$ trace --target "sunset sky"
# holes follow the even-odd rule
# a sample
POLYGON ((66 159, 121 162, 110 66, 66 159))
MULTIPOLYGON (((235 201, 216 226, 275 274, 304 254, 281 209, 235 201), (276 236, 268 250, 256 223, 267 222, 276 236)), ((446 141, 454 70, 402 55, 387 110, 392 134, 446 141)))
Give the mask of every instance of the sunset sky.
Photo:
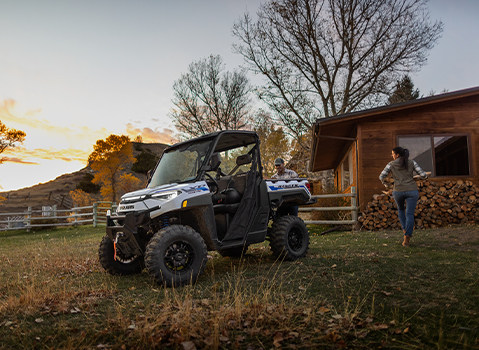
MULTIPOLYGON (((112 134, 142 135, 145 142, 174 142, 175 132, 168 115, 172 106, 172 85, 193 61, 215 54, 222 56, 229 71, 242 64, 242 58, 232 52, 232 24, 245 12, 256 13, 260 0, 183 0, 179 1, 153 0, 132 1, 118 0, 0 0, 0 119, 7 127, 21 129, 27 133, 26 141, 11 152, 2 154, 8 158, 0 167, 0 191, 16 189, 51 180, 60 175, 83 168, 95 142, 112 134)), ((479 85, 479 20, 479 0, 430 0, 431 19, 441 19, 445 25, 443 36, 430 54, 427 66, 412 76, 414 84, 425 96, 431 92, 452 91, 479 85)))

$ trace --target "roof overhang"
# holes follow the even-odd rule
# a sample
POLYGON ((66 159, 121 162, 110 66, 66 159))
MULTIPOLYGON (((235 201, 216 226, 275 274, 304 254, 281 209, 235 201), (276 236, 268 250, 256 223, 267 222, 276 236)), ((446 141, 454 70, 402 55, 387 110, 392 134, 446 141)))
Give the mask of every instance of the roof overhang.
POLYGON ((334 125, 333 127, 325 126, 316 123, 313 128, 313 133, 312 166, 312 171, 317 171, 330 169, 334 169, 340 161, 342 157, 347 150, 356 139, 355 135, 356 131, 355 123, 348 122, 343 125, 334 125))
POLYGON ((371 120, 382 117, 387 114, 392 114, 433 104, 436 104, 473 96, 479 95, 479 87, 472 88, 410 101, 398 104, 383 106, 366 110, 349 113, 326 118, 318 119, 313 126, 313 140, 311 158, 311 170, 316 171, 334 169, 338 166, 344 154, 356 138, 357 125, 364 119, 371 120))

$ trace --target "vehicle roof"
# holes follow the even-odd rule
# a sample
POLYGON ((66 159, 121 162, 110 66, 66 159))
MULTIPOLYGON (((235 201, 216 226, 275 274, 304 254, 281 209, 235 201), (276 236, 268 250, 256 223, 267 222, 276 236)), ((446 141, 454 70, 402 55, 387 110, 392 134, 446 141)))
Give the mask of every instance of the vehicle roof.
POLYGON ((225 149, 227 149, 234 145, 249 144, 256 142, 258 137, 256 133, 257 132, 245 130, 223 130, 211 133, 185 141, 177 143, 165 149, 165 153, 166 152, 172 149, 181 148, 181 147, 210 139, 212 141, 219 137, 224 135, 231 134, 231 138, 226 138, 222 137, 215 149, 216 152, 219 152, 225 149))

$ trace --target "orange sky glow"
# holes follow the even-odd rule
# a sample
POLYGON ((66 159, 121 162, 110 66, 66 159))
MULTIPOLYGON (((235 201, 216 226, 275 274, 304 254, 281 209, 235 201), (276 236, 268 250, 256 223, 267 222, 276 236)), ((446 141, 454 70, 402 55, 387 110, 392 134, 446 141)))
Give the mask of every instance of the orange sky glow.
MULTIPOLYGON (((103 139, 113 133, 104 128, 95 129, 87 126, 66 125, 54 124, 42 118, 42 109, 25 110, 15 101, 11 99, 0 102, 0 119, 7 127, 21 130, 27 133, 25 142, 5 151, 2 155, 3 162, 0 166, 0 192, 19 188, 51 180, 65 173, 79 170, 86 166, 86 162, 89 155, 93 150, 93 146, 98 139, 103 139)), ((169 144, 174 143, 173 130, 169 129, 154 129, 146 127, 137 127, 132 123, 127 123, 122 132, 116 133, 127 135, 132 139, 140 135, 145 143, 157 142, 169 144)))

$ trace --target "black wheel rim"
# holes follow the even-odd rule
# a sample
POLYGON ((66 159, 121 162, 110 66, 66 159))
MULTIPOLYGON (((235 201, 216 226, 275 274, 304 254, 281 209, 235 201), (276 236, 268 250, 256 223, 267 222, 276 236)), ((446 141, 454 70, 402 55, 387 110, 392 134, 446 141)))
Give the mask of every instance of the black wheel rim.
POLYGON ((179 272, 188 269, 192 264, 194 257, 194 251, 192 247, 188 242, 182 241, 176 241, 167 247, 165 254, 164 260, 166 267, 170 270, 174 272, 179 272))
POLYGON ((114 251, 116 249, 115 260, 123 264, 128 264, 134 262, 138 257, 138 255, 128 256, 128 255, 123 253, 120 245, 117 244, 116 247, 114 246, 114 251))
POLYGON ((303 244, 304 236, 300 229, 294 228, 289 232, 288 237, 288 244, 292 251, 297 251, 301 250, 303 244))

